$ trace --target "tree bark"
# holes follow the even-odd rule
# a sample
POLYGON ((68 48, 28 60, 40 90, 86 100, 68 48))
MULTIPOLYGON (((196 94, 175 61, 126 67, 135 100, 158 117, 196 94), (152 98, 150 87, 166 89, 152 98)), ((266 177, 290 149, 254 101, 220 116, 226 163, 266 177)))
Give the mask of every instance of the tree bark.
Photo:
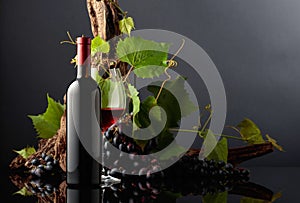
POLYGON ((106 41, 111 39, 112 38, 121 34, 119 28, 119 21, 123 18, 122 14, 119 9, 118 2, 117 0, 87 0, 87 6, 90 19, 91 26, 94 37, 99 36, 106 41))
MULTIPOLYGON (((99 36, 106 41, 107 41, 121 34, 119 27, 119 22, 123 17, 122 11, 121 11, 117 0, 87 0, 87 4, 88 12, 90 20, 92 32, 94 37, 99 36)), ((121 69, 120 70, 123 76, 128 72, 128 64, 121 62, 117 60, 117 63, 111 66, 121 69)), ((115 61, 107 57, 101 56, 101 60, 106 62, 102 64, 110 64, 111 61, 115 61)))

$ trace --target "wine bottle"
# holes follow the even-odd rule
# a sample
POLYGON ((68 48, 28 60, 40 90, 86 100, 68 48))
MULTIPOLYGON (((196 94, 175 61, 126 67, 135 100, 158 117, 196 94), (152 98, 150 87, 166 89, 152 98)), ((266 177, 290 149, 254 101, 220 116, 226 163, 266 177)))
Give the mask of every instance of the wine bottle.
POLYGON ((67 184, 75 187, 80 186, 86 187, 87 186, 100 186, 101 180, 101 171, 102 169, 100 163, 102 157, 100 127, 100 108, 101 94, 96 82, 90 77, 91 68, 90 47, 91 39, 86 37, 78 37, 76 43, 77 41, 77 78, 69 87, 67 91, 67 161, 67 184))

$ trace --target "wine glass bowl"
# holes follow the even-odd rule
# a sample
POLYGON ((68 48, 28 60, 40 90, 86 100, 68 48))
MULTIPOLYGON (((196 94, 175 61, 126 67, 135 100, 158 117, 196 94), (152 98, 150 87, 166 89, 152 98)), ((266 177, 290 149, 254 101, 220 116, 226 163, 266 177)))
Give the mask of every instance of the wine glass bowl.
POLYGON ((124 85, 122 80, 122 76, 120 70, 117 68, 111 68, 113 69, 109 69, 109 78, 106 80, 109 80, 109 90, 110 91, 101 93, 107 95, 101 95, 106 97, 108 101, 104 102, 102 100, 101 111, 101 128, 104 133, 110 126, 111 126, 122 116, 125 111, 126 105, 126 93, 124 85))

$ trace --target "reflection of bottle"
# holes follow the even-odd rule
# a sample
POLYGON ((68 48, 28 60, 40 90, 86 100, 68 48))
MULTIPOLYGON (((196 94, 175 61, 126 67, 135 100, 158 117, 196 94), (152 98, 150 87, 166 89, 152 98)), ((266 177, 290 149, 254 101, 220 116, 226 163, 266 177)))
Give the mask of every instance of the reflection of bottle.
POLYGON ((78 189, 72 188, 67 188, 67 193, 66 195, 67 203, 101 203, 101 192, 102 192, 100 188, 82 188, 78 189))
POLYGON ((69 87, 67 93, 67 183, 70 185, 84 185, 88 186, 92 185, 99 186, 101 182, 101 168, 99 163, 95 159, 101 159, 101 152, 100 148, 101 144, 100 129, 100 115, 99 111, 100 107, 100 91, 95 81, 90 76, 90 48, 91 38, 79 37, 77 40, 77 61, 78 65, 77 70, 77 78, 69 87))

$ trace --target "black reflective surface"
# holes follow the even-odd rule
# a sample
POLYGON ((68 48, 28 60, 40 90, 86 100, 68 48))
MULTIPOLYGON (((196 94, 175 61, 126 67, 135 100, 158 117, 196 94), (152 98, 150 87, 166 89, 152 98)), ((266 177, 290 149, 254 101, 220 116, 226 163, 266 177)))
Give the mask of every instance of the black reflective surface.
MULTIPOLYGON (((289 202, 298 202, 299 191, 298 187, 299 181, 300 183, 299 167, 249 167, 251 172, 250 177, 250 185, 248 182, 246 187, 253 186, 252 190, 260 190, 264 191, 268 194, 272 192, 274 196, 276 195, 281 196, 274 202, 280 202, 284 203, 289 202)), ((98 194, 101 193, 99 189, 95 189, 89 190, 79 191, 75 189, 68 189, 67 192, 59 193, 61 192, 56 192, 56 199, 61 201, 70 202, 89 202, 94 203, 102 202, 104 197, 107 200, 104 202, 118 202, 115 196, 110 199, 109 195, 115 195, 114 191, 119 191, 118 186, 111 188, 107 188, 105 194, 98 194), (67 201, 65 199, 66 195, 68 196, 67 201), (83 200, 81 200, 83 196, 83 200)), ((9 171, 3 171, 1 181, 1 202, 17 203, 27 202, 25 203, 37 202, 37 199, 35 195, 25 197, 17 194, 15 195, 12 194, 20 189, 14 185, 9 177, 9 171)), ((140 198, 140 202, 177 202, 182 203, 186 202, 193 203, 193 202, 197 203, 202 202, 202 197, 199 195, 189 195, 174 197, 174 195, 170 195, 169 191, 165 191, 162 187, 158 192, 160 192, 154 198, 150 197, 151 193, 150 192, 148 197, 140 198)), ((227 202, 230 203, 240 202, 243 196, 234 194, 235 193, 232 189, 228 194, 227 202)), ((58 191, 60 187, 64 187, 64 184, 52 179, 51 181, 58 191)), ((130 194, 130 191, 126 191, 126 195, 132 195, 134 196, 134 191, 130 194)), ((52 200, 45 198, 44 202, 51 202, 52 200)), ((14 182, 21 181, 20 179, 14 179, 14 182)), ((247 188, 248 193, 252 188, 247 188)), ((248 202, 244 198, 244 202, 248 202)), ((265 201, 257 201, 257 203, 261 202, 265 201)))

